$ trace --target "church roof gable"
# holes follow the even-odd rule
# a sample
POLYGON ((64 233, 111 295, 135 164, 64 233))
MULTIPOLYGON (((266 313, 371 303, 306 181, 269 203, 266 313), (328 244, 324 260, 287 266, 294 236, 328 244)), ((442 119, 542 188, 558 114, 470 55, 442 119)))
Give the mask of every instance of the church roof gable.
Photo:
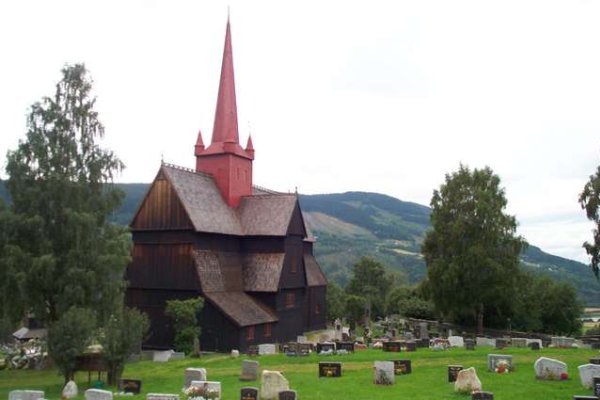
POLYGON ((238 292, 216 292, 206 293, 205 297, 219 309, 238 326, 241 327, 275 322, 279 319, 272 312, 262 305, 256 300, 244 292, 240 291, 238 292))
POLYGON ((316 260, 312 254, 304 254, 304 259, 306 279, 307 284, 309 287, 320 286, 327 286, 327 280, 316 260))
POLYGON ((291 194, 273 194, 271 195, 260 195, 244 197, 241 202, 239 208, 240 221, 245 235, 256 236, 286 236, 288 229, 297 201, 296 196, 291 194))

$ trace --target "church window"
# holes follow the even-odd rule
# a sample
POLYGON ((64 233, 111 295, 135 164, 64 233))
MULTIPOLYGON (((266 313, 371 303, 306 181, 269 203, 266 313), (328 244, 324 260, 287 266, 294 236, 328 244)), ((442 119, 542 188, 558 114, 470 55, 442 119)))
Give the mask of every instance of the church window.
POLYGON ((264 337, 271 337, 272 333, 272 324, 268 323, 264 325, 264 337))
POLYGON ((291 292, 290 293, 286 293, 285 302, 285 308, 293 308, 295 304, 295 293, 291 292))
POLYGON ((254 340, 255 331, 255 327, 253 326, 249 326, 247 330, 247 337, 246 337, 248 341, 250 341, 254 340))

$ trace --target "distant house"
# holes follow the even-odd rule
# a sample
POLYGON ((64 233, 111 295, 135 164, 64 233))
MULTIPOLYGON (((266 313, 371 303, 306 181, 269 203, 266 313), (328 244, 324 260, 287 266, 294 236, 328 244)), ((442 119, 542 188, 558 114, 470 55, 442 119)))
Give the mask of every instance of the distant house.
POLYGON ((200 132, 195 145, 196 169, 192 170, 163 163, 131 223, 134 246, 132 260, 125 275, 129 284, 126 295, 127 304, 147 313, 151 321, 151 336, 144 345, 155 348, 172 347, 173 333, 170 320, 164 315, 165 302, 170 299, 184 299, 199 296, 205 297, 205 305, 200 317, 202 332, 200 340, 202 349, 226 351, 234 348, 244 350, 250 345, 293 340, 305 331, 324 328, 326 311, 325 298, 327 281, 313 255, 312 243, 304 222, 297 195, 279 193, 253 186, 252 168, 254 150, 250 136, 245 149, 240 146, 239 140, 230 29, 228 20, 214 127, 210 146, 205 147, 200 132))

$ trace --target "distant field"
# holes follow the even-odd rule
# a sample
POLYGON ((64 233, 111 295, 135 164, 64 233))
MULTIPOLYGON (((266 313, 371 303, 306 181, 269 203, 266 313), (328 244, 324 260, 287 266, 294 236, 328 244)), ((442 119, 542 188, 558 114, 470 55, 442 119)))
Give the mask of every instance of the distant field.
MULTIPOLYGON (((577 371, 577 366, 588 363, 589 358, 596 356, 598 351, 578 349, 543 349, 538 352, 527 349, 512 348, 500 351, 490 348, 479 347, 476 351, 453 349, 443 352, 434 352, 428 349, 421 349, 412 353, 386 353, 376 350, 368 350, 345 356, 322 357, 312 354, 307 357, 288 357, 281 355, 256 357, 262 369, 282 371, 289 381, 291 388, 298 391, 298 400, 371 399, 409 399, 413 400, 448 399, 471 399, 453 392, 453 384, 447 383, 447 364, 457 364, 476 368, 484 389, 493 392, 495 400, 523 399, 554 400, 571 399, 574 394, 591 394, 591 390, 582 388, 577 371), (375 386, 372 382, 372 366, 374 360, 389 360, 403 358, 412 360, 413 374, 396 377, 396 384, 391 386, 375 386), (565 381, 541 381, 534 379, 533 362, 540 356, 555 358, 568 363, 570 379, 565 381), (516 370, 512 373, 501 375, 486 371, 487 353, 512 354, 516 370), (318 378, 318 361, 342 361, 344 375, 340 378, 318 378)), ((143 380, 142 395, 134 396, 132 400, 142 400, 148 392, 169 393, 180 393, 183 382, 183 370, 188 367, 207 367, 209 380, 222 381, 223 400, 238 400, 241 386, 260 386, 260 382, 239 382, 241 361, 245 358, 233 359, 226 355, 212 355, 197 359, 188 359, 166 363, 141 362, 128 364, 123 377, 143 380)), ((47 399, 59 399, 63 379, 54 371, 0 371, 0 398, 8 399, 8 391, 15 389, 36 389, 45 391, 47 399)), ((79 399, 83 399, 83 390, 87 384, 87 373, 78 373, 76 379, 80 389, 79 399)))

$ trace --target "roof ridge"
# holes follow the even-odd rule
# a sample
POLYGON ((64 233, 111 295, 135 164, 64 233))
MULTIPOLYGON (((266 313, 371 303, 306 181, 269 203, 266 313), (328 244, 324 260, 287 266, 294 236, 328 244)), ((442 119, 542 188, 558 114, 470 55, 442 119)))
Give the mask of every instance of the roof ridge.
POLYGON ((212 175, 201 171, 197 171, 194 169, 173 164, 165 162, 162 162, 162 166, 166 166, 174 169, 190 173, 207 177, 212 178, 214 177, 212 175))
POLYGON ((286 193, 277 191, 264 187, 257 185, 254 184, 253 187, 254 188, 261 191, 266 192, 266 194, 252 195, 252 197, 256 196, 269 195, 281 195, 292 194, 290 193, 286 193))

